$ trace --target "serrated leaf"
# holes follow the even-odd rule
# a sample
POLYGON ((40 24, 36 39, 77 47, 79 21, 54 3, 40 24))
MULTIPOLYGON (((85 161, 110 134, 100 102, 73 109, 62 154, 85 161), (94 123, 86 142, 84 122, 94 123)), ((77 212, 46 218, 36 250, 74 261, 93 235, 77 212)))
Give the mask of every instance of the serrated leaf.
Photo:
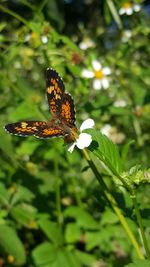
POLYGON ((104 164, 112 171, 114 175, 116 175, 121 172, 122 168, 122 164, 118 149, 116 145, 106 136, 104 135, 99 131, 97 131, 93 129, 88 129, 90 130, 86 131, 92 135, 92 139, 93 141, 90 147, 89 148, 104 164))

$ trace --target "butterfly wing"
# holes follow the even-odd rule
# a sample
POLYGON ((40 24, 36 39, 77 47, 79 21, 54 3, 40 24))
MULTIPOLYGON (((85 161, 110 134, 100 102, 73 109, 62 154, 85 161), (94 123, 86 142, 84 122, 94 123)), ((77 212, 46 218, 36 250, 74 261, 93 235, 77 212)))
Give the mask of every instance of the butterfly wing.
POLYGON ((18 122, 5 125, 5 130, 11 134, 22 136, 29 136, 33 135, 39 131, 41 129, 47 125, 47 123, 43 121, 21 121, 23 122, 18 122))
POLYGON ((75 125, 75 114, 74 103, 72 97, 68 93, 64 93, 65 87, 63 81, 59 75, 55 70, 48 68, 46 72, 47 94, 48 101, 49 107, 51 111, 54 115, 52 120, 48 122, 38 121, 26 121, 13 123, 5 125, 5 130, 10 133, 15 135, 24 136, 29 136, 33 135, 39 138, 47 138, 63 136, 63 137, 67 136, 74 140, 71 136, 72 136, 72 128, 77 129, 75 125))
POLYGON ((71 128, 76 127, 75 120, 76 122, 75 110, 74 103, 73 99, 71 95, 67 93, 65 93, 63 97, 62 103, 60 109, 60 117, 65 123, 66 121, 67 126, 69 126, 71 128))
POLYGON ((47 138, 64 136, 67 134, 60 125, 55 125, 55 124, 51 122, 37 121, 21 121, 23 122, 19 122, 8 124, 4 127, 6 131, 14 135, 22 136, 27 137, 25 136, 30 136, 34 135, 35 137, 42 138, 47 138))
POLYGON ((75 120, 76 122, 75 113, 74 103, 73 99, 70 94, 66 93, 65 92, 65 87, 62 79, 56 71, 52 69, 48 68, 46 72, 47 90, 47 94, 48 102, 50 109, 52 113, 57 115, 57 117, 65 123, 66 123, 66 126, 71 127, 75 127, 75 120))
POLYGON ((35 137, 44 139, 46 138, 59 137, 63 137, 67 135, 67 134, 64 130, 60 125, 56 125, 55 124, 51 125, 47 125, 47 126, 43 128, 39 131, 34 134, 35 137))
POLYGON ((56 71, 50 68, 49 67, 46 71, 46 76, 47 94, 48 104, 51 112, 55 114, 56 113, 59 111, 61 105, 62 99, 65 89, 65 87, 62 79, 56 71))

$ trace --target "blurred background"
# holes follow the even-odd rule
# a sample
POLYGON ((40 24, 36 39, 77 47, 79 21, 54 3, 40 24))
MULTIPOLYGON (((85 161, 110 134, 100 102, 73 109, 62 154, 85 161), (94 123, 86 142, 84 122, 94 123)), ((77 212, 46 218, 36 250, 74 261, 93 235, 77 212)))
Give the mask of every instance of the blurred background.
MULTIPOLYGON (((75 103, 78 128, 85 119, 92 118, 96 124, 96 129, 109 137, 119 148, 122 158, 124 157, 124 172, 135 166, 149 167, 150 97, 149 89, 150 83, 149 54, 150 50, 149 40, 150 28, 149 20, 150 10, 150 1, 82 0, 29 0, 0 0, 0 7, 0 115, 0 219, 0 266, 55 267, 59 266, 70 267, 123 267, 137 257, 117 219, 107 203, 92 173, 89 169, 79 150, 75 149, 70 155, 62 138, 42 140, 31 137, 26 138, 9 135, 2 129, 5 124, 23 120, 48 120, 52 117, 47 106, 46 91, 45 71, 48 66, 56 69, 64 81, 67 92, 71 93, 75 103), (128 157, 124 156, 129 147, 128 157)), ((133 231, 138 235, 131 202, 126 192, 122 194, 114 188, 113 182, 101 165, 99 167, 125 215, 128 219, 133 231)), ((138 190, 138 200, 147 234, 150 233, 149 189, 143 183, 138 190)))

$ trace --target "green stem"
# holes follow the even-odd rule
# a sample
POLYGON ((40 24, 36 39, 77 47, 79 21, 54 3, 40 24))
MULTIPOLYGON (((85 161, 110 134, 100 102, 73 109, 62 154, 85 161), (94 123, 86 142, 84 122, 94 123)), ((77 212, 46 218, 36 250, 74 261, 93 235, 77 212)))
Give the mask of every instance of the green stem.
POLYGON ((78 206, 80 207, 84 207, 83 206, 81 198, 81 193, 77 191, 77 186, 78 188, 77 184, 76 179, 73 178, 72 181, 74 189, 76 201, 78 206))
POLYGON ((55 182, 56 190, 56 202, 57 218, 58 224, 60 225, 62 224, 62 220, 61 205, 61 201, 60 186, 60 182, 58 170, 58 163, 56 159, 54 165, 55 170, 56 184, 55 182))
POLYGON ((30 28, 27 20, 26 20, 16 13, 9 9, 1 5, 0 6, 0 10, 1 10, 6 13, 14 17, 18 20, 24 24, 29 28, 30 28))
POLYGON ((142 219, 140 213, 136 200, 136 196, 133 188, 130 186, 128 184, 119 174, 109 163, 109 161, 107 165, 107 162, 104 162, 110 169, 115 176, 122 182, 125 188, 129 191, 133 204, 134 208, 135 206, 135 211, 137 219, 141 234, 141 236, 143 240, 143 244, 146 252, 147 258, 150 258, 150 253, 148 247, 147 241, 144 230, 142 223, 142 219))
POLYGON ((30 3, 29 1, 25 0, 19 0, 19 2, 20 2, 24 5, 28 7, 33 11, 35 10, 35 6, 30 3))
POLYGON ((42 12, 43 9, 46 4, 47 4, 48 0, 43 0, 40 4, 38 8, 37 9, 38 14, 39 13, 42 12))
POLYGON ((132 198, 135 209, 135 212, 139 226, 141 234, 142 239, 146 254, 148 259, 150 259, 150 253, 147 241, 145 234, 144 228, 143 227, 141 215, 140 213, 136 199, 136 197, 134 197, 132 198))
POLYGON ((118 218, 127 234, 132 244, 136 251, 138 256, 140 259, 144 259, 144 257, 142 253, 141 252, 139 245, 134 236, 131 230, 130 229, 129 225, 128 225, 126 220, 118 206, 116 201, 112 195, 110 193, 101 175, 98 171, 95 165, 89 155, 88 151, 85 149, 83 149, 83 154, 96 177, 99 183, 103 189, 105 195, 111 206, 115 212, 118 218))
POLYGON ((133 125, 137 139, 138 144, 140 147, 143 146, 142 132, 141 127, 139 122, 135 116, 133 116, 133 125))
POLYGON ((112 0, 106 0, 107 4, 114 19, 117 24, 119 29, 122 29, 123 27, 122 22, 119 16, 114 4, 112 0))

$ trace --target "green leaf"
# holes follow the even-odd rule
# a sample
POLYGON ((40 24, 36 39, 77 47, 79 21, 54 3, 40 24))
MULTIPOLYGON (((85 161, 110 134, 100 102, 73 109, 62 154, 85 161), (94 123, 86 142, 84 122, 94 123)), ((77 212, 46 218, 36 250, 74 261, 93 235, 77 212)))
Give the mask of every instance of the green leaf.
POLYGON ((9 205, 10 194, 6 189, 3 183, 0 183, 0 203, 1 205, 5 205, 5 206, 9 205))
POLYGON ((29 228, 37 228, 36 216, 37 212, 35 208, 33 206, 25 204, 25 203, 18 205, 12 208, 10 213, 13 218, 20 224, 25 226, 29 228))
POLYGON ((93 141, 89 149, 111 170, 114 175, 116 175, 121 172, 122 168, 122 164, 118 149, 109 138, 98 131, 94 130, 95 129, 91 129, 86 132, 90 133, 92 135, 92 139, 93 141))
POLYGON ((67 225, 65 233, 66 241, 68 243, 73 243, 79 241, 81 236, 81 232, 79 226, 77 224, 73 223, 71 223, 67 224, 67 225))
POLYGON ((24 155, 28 155, 31 156, 39 145, 40 145, 40 141, 36 139, 26 139, 25 141, 21 143, 21 144, 16 150, 17 154, 20 156, 24 155))
POLYGON ((127 267, 149 267, 150 265, 150 260, 137 260, 133 263, 130 263, 124 266, 127 267))
POLYGON ((99 247, 106 253, 113 251, 114 243, 113 245, 112 239, 114 240, 116 239, 118 243, 120 239, 123 239, 125 244, 125 235, 123 231, 122 233, 122 227, 118 225, 109 225, 101 227, 99 231, 87 232, 85 237, 86 241, 86 247, 89 252, 91 250, 98 246, 99 247))
POLYGON ((34 195, 29 189, 23 186, 19 185, 16 187, 16 191, 13 195, 11 201, 11 205, 14 205, 23 201, 30 202, 32 201, 35 196, 34 195))
POLYGON ((32 255, 34 261, 36 265, 37 266, 41 266, 39 265, 45 266, 46 264, 54 262, 57 257, 57 248, 55 246, 48 242, 46 242, 38 246, 33 250, 32 255))
POLYGON ((81 266, 79 261, 77 257, 73 252, 69 251, 62 247, 60 249, 59 247, 57 248, 53 245, 47 242, 45 242, 34 249, 32 253, 32 256, 35 263, 35 266, 42 267, 65 267, 79 267, 81 266))
POLYGON ((96 261, 96 256, 92 255, 89 254, 82 251, 76 250, 75 254, 76 254, 80 261, 82 265, 92 267, 90 266, 94 266, 94 264, 96 261))
POLYGON ((68 217, 73 217, 77 222, 77 223, 80 227, 84 227, 88 229, 97 229, 99 228, 99 224, 95 221, 89 213, 82 209, 78 207, 72 206, 65 210, 65 211, 64 215, 68 217))
POLYGON ((48 238, 56 245, 62 245, 63 241, 63 238, 60 230, 58 224, 47 219, 43 219, 39 221, 39 224, 41 228, 48 238))
POLYGON ((121 158, 123 163, 126 162, 128 153, 130 146, 136 141, 132 140, 128 142, 123 146, 121 153, 121 158))
POLYGON ((36 118, 37 116, 37 111, 36 111, 34 106, 32 105, 31 107, 30 103, 23 101, 25 102, 23 102, 17 107, 15 109, 10 115, 9 118, 10 121, 15 122, 13 121, 23 120, 30 119, 31 117, 31 116, 36 118))
POLYGON ((114 223, 118 222, 118 217, 114 214, 115 213, 110 210, 105 210, 107 211, 104 211, 102 215, 101 222, 100 221, 101 225, 112 224, 116 224, 114 223))
POLYGON ((14 260, 13 264, 16 266, 22 266, 26 261, 26 256, 24 247, 15 230, 10 227, 6 225, 0 225, 0 251, 2 254, 2 255, 6 256, 6 257, 10 255, 11 256, 15 259, 14 260))

